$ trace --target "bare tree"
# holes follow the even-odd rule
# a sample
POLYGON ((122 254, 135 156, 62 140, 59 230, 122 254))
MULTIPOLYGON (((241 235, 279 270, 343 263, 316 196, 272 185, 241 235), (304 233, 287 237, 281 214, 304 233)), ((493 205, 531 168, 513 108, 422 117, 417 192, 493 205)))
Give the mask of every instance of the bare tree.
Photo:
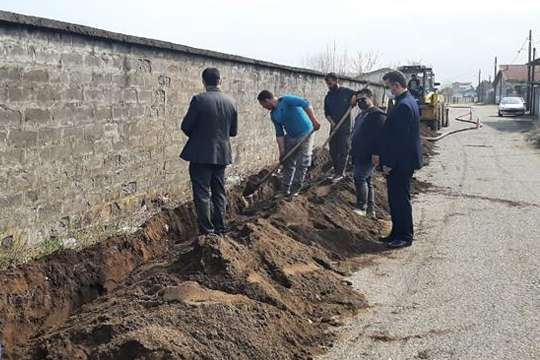
POLYGON ((327 44, 325 48, 317 53, 306 56, 303 62, 305 66, 327 73, 328 72, 334 72, 340 75, 344 75, 356 77, 373 69, 377 64, 380 54, 374 51, 362 52, 358 52, 352 56, 348 53, 346 49, 340 50, 335 43, 331 44, 327 44))
POLYGON ((370 50, 366 52, 357 52, 355 57, 351 58, 352 72, 353 76, 359 76, 370 71, 374 69, 378 62, 380 55, 377 51, 370 50))

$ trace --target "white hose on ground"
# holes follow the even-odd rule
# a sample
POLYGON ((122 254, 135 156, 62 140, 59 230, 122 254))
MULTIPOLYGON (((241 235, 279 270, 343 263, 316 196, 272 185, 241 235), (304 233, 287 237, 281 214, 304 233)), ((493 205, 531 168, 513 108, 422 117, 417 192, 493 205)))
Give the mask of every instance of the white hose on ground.
POLYGON ((435 137, 426 137, 422 136, 423 140, 431 141, 433 142, 438 141, 450 135, 466 131, 481 129, 482 125, 478 116, 475 122, 473 119, 472 112, 472 108, 470 107, 457 106, 453 106, 449 108, 457 108, 470 109, 469 113, 463 114, 455 118, 456 121, 475 124, 475 126, 471 127, 454 130, 447 132, 441 134, 435 137), (471 119, 463 119, 464 116, 469 116, 471 119))

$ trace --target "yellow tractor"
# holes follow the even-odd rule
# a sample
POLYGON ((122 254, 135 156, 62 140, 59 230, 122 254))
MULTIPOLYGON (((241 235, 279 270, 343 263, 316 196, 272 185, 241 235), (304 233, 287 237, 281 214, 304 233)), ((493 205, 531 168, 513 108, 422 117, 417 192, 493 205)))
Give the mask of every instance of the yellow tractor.
POLYGON ((398 68, 407 78, 409 91, 417 100, 421 113, 421 120, 428 124, 431 129, 436 131, 449 125, 448 110, 445 101, 444 96, 438 93, 437 87, 441 84, 434 81, 434 74, 432 68, 421 65, 411 65, 407 66, 402 66, 398 68))

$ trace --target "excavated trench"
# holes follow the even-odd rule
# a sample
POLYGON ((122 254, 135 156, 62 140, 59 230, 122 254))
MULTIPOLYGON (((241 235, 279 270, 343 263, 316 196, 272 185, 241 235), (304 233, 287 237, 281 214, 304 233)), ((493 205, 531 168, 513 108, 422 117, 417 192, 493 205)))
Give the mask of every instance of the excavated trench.
MULTIPOLYGON (((385 232, 387 212, 383 178, 377 177, 375 181, 379 221, 357 216, 351 212, 354 201, 354 188, 350 178, 337 184, 317 183, 292 202, 271 200, 275 181, 263 186, 248 203, 241 197, 242 187, 230 192, 231 233, 221 238, 197 237, 193 213, 189 205, 163 211, 150 219, 134 234, 112 238, 81 251, 66 250, 28 264, 8 269, 0 273, 0 335, 6 359, 309 359, 334 341, 333 329, 367 305, 365 297, 352 289, 344 277, 363 263, 357 258, 364 254, 384 253, 384 249, 376 239, 385 232)), ((321 152, 309 174, 315 181, 327 167, 327 154, 321 152)), ((431 153, 430 145, 426 145, 425 153, 431 153)))

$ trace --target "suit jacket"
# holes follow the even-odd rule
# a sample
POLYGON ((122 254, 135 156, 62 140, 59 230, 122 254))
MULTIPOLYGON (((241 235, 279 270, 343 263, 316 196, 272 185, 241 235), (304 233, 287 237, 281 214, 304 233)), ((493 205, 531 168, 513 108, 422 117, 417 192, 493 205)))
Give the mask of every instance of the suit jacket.
POLYGON ((379 154, 379 150, 382 131, 386 118, 386 114, 378 107, 375 106, 359 114, 355 120, 352 137, 351 150, 351 154, 354 161, 367 162, 371 162, 371 156, 374 154, 379 154))
POLYGON ((180 156, 184 160, 196 163, 204 164, 227 165, 232 164, 232 153, 230 141, 230 136, 237 136, 237 107, 235 101, 230 97, 222 93, 217 87, 213 88, 209 87, 205 93, 198 94, 192 98, 188 111, 183 120, 181 126, 182 130, 189 138, 180 156))
POLYGON ((396 171, 411 172, 422 167, 423 163, 422 154, 422 146, 419 129, 420 117, 419 109, 415 98, 407 91, 395 99, 396 104, 389 113, 382 131, 380 152, 381 158, 381 163, 391 168, 396 171))

